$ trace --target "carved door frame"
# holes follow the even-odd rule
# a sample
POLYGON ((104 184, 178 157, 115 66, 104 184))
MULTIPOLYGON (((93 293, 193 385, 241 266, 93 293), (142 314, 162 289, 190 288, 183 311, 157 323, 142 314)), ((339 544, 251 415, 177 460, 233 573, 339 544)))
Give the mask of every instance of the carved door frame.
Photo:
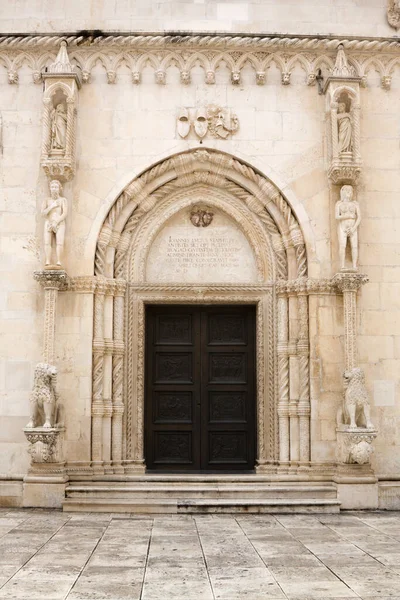
POLYGON ((274 315, 276 308, 274 285, 270 284, 246 286, 225 285, 221 286, 178 285, 162 286, 158 285, 128 284, 126 318, 127 327, 124 392, 125 400, 124 429, 124 465, 127 473, 131 470, 137 472, 145 469, 144 450, 144 413, 145 391, 144 385, 145 365, 145 304, 251 304, 256 306, 256 417, 257 449, 256 470, 262 470, 266 465, 276 461, 278 442, 277 438, 276 373, 276 336, 274 315))

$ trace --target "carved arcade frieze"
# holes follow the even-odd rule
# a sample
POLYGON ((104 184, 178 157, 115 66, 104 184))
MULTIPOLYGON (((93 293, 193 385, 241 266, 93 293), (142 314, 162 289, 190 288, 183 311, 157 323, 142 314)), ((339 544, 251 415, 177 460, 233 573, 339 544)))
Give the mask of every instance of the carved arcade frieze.
MULTIPOLYGON (((154 81, 160 85, 167 85, 169 80, 168 67, 179 64, 181 85, 191 85, 192 77, 191 71, 199 63, 204 71, 204 82, 208 85, 215 84, 217 71, 222 63, 230 70, 231 85, 243 85, 242 70, 245 64, 254 70, 254 84, 263 85, 267 82, 270 65, 275 65, 280 71, 282 85, 290 85, 292 71, 298 66, 305 71, 304 84, 311 86, 316 84, 319 71, 327 78, 334 67, 337 46, 342 43, 351 60, 356 76, 361 78, 362 85, 367 86, 368 72, 378 69, 384 89, 389 89, 392 75, 400 62, 398 41, 389 39, 385 40, 322 38, 275 37, 269 36, 248 37, 244 35, 226 36, 194 35, 158 36, 142 34, 111 35, 97 36, 95 42, 81 36, 35 35, 22 37, 8 36, 0 37, 0 62, 7 70, 9 84, 18 84, 18 72, 24 62, 31 70, 34 83, 39 84, 45 75, 49 52, 56 54, 61 42, 67 42, 69 55, 77 65, 83 83, 87 84, 94 81, 92 74, 93 67, 98 62, 102 65, 107 82, 111 84, 118 83, 118 70, 125 65, 131 70, 133 85, 140 85, 142 81, 142 69, 148 66, 154 69, 154 81)), ((397 27, 399 22, 397 0, 388 0, 388 20, 393 27, 397 27)))

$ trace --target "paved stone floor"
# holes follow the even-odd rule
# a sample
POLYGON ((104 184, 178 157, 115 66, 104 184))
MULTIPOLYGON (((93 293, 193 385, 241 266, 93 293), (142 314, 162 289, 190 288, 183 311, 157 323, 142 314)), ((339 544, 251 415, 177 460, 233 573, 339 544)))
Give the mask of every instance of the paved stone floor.
POLYGON ((98 600, 102 599, 179 600, 275 600, 340 599, 361 598, 369 600, 400 599, 400 513, 359 512, 336 515, 245 515, 153 516, 61 513, 57 511, 0 509, 0 599, 37 600, 98 600))

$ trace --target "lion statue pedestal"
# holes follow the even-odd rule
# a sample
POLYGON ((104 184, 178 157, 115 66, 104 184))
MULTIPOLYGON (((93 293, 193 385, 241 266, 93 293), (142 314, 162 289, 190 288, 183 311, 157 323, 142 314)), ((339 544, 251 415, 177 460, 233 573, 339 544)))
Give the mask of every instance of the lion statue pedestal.
POLYGON ((362 369, 356 367, 343 372, 344 388, 343 401, 337 415, 337 437, 336 454, 337 466, 334 480, 337 485, 338 495, 342 509, 354 509, 365 508, 376 509, 378 505, 378 487, 377 480, 371 465, 371 457, 373 453, 373 442, 378 434, 371 421, 369 400, 362 369))
POLYGON ((373 452, 373 448, 372 443, 377 435, 377 431, 372 428, 363 428, 359 427, 351 428, 347 425, 342 425, 337 428, 337 449, 336 456, 338 463, 342 463, 350 465, 365 465, 370 464, 370 459, 373 452))
POLYGON ((31 457, 31 464, 27 475, 24 479, 24 507, 47 506, 61 508, 65 493, 65 485, 68 480, 65 469, 65 462, 63 450, 63 440, 65 429, 60 419, 61 413, 61 406, 58 401, 58 395, 56 389, 57 370, 55 366, 45 363, 38 363, 35 369, 34 384, 30 397, 31 407, 31 419, 23 431, 30 445, 28 451, 31 457))

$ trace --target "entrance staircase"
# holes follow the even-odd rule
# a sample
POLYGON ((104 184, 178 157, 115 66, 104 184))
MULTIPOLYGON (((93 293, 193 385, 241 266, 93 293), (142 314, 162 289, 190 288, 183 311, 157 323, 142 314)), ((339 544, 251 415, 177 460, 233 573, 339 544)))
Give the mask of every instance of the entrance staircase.
POLYGON ((66 489, 66 498, 63 504, 63 511, 151 513, 176 513, 180 514, 197 513, 337 513, 340 509, 336 486, 330 482, 271 482, 271 478, 255 475, 150 475, 129 477, 129 481, 125 480, 80 481, 70 482, 66 489))

